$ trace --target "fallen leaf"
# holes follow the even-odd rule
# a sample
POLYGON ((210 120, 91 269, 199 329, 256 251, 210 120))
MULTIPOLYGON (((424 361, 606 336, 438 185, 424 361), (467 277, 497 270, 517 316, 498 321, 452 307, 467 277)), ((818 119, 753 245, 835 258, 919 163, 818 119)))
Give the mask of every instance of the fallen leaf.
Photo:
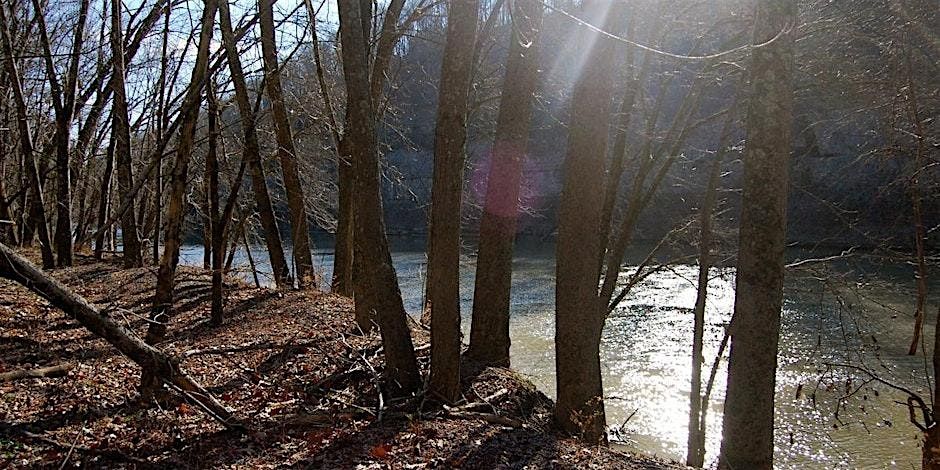
POLYGON ((392 447, 388 444, 383 444, 373 447, 370 451, 371 455, 376 458, 384 459, 388 457, 388 454, 392 447))

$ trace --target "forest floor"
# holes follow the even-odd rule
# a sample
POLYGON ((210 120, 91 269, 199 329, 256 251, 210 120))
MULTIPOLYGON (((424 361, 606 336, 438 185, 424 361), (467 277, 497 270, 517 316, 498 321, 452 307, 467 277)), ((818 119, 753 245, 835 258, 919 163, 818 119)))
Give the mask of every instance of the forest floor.
MULTIPOLYGON (((250 287, 233 280, 227 285, 226 322, 215 328, 208 324, 210 280, 207 271, 181 266, 177 278, 176 314, 169 325, 170 337, 159 347, 182 359, 182 369, 209 390, 254 430, 248 432, 229 430, 174 395, 142 403, 137 392, 140 368, 63 313, 19 285, 0 279, 0 372, 63 365, 68 368, 64 376, 0 382, 0 467, 246 468, 602 468, 647 469, 682 468, 676 464, 597 446, 585 446, 555 433, 551 427, 552 401, 510 370, 462 364, 465 406, 448 410, 419 399, 390 403, 380 399, 382 357, 378 335, 355 335, 351 300, 340 296, 312 291, 277 291, 250 287)), ((100 262, 79 255, 76 267, 51 271, 53 276, 142 335, 155 286, 155 268, 122 269, 117 260, 100 262)), ((413 329, 422 367, 428 367, 428 334, 419 327, 413 329)))

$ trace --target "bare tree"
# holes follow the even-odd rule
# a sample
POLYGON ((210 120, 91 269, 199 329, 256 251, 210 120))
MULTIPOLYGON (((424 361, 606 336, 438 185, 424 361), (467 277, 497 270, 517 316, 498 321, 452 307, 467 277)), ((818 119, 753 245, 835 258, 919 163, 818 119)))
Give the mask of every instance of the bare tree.
POLYGON ((386 370, 390 392, 394 395, 406 395, 417 391, 422 384, 395 270, 393 266, 386 236, 381 197, 376 131, 368 69, 368 44, 363 33, 362 13, 358 2, 339 2, 340 25, 344 75, 346 80, 348 116, 344 148, 353 166, 356 192, 355 221, 355 256, 365 269, 359 271, 361 279, 357 283, 355 295, 357 318, 376 316, 386 357, 386 370))
POLYGON ((291 226, 293 259, 296 271, 296 279, 299 287, 317 287, 313 266, 309 232, 304 201, 304 192, 297 165, 297 155, 286 107, 284 102, 277 57, 272 4, 276 0, 259 0, 258 5, 262 52, 265 71, 265 87, 271 102, 271 109, 286 195, 287 195, 291 226))
POLYGON ((519 209, 520 184, 523 164, 528 146, 529 132, 536 87, 538 82, 539 37, 544 9, 538 0, 521 0, 513 3, 511 43, 506 61, 506 69, 493 146, 491 150, 485 200, 480 225, 480 235, 468 356, 487 364, 508 366, 510 362, 509 314, 513 248, 519 209))
MULTIPOLYGON (((113 153, 116 158, 118 178, 118 187, 122 200, 130 198, 129 203, 133 206, 133 197, 130 193, 133 183, 131 164, 132 159, 130 137, 130 126, 128 120, 128 106, 125 85, 125 74, 122 32, 122 4, 120 0, 111 0, 111 44, 113 69, 110 84, 114 98, 111 111, 114 146, 113 153)), ((138 232, 135 210, 125 210, 121 221, 124 267, 143 267, 143 260, 138 232)))
POLYGON ((753 49, 750 67, 749 99, 745 124, 747 136, 744 160, 744 175, 736 279, 736 290, 723 425, 723 436, 719 461, 719 468, 736 468, 771 469, 773 464, 774 395, 784 276, 784 252, 786 243, 787 205, 792 118, 793 30, 796 26, 797 12, 796 2, 791 0, 761 0, 757 3, 753 42, 763 46, 753 49))
MULTIPOLYGON (((598 295, 599 270, 602 243, 600 230, 604 193, 588 189, 604 181, 613 76, 615 64, 615 43, 594 30, 584 30, 582 42, 593 45, 587 53, 586 63, 591 64, 582 73, 573 90, 570 110, 568 146, 565 161, 565 173, 559 210, 558 240, 556 250, 556 301, 555 329, 557 401, 554 418, 565 431, 580 434, 583 439, 594 443, 605 439, 605 418, 599 352, 600 339, 607 310, 607 301, 598 295)), ((604 17, 603 30, 614 32, 623 12, 622 2, 585 1, 583 10, 595 21, 604 17)))
POLYGON ((38 0, 34 0, 33 4, 37 13, 37 22, 39 29, 39 38, 44 52, 43 56, 46 67, 46 78, 50 85, 52 102, 55 114, 55 141, 57 176, 56 206, 57 210, 55 240, 58 266, 72 266, 72 199, 70 166, 70 133, 75 111, 79 64, 90 0, 82 0, 79 4, 78 16, 74 30, 68 68, 64 83, 60 83, 53 60, 53 53, 46 25, 44 10, 38 0))
MULTIPOLYGON (((187 184, 188 167, 192 156, 202 93, 208 72, 209 48, 212 39, 214 20, 217 8, 217 0, 206 0, 202 14, 196 60, 182 106, 180 121, 180 132, 173 169, 171 175, 169 195, 166 214, 167 220, 164 233, 164 249, 160 262, 150 324, 146 339, 149 344, 156 344, 163 340, 166 334, 168 320, 172 312, 176 269, 178 264, 181 241, 181 230, 184 214, 184 200, 187 184)), ((156 384, 153 377, 145 373, 142 378, 141 389, 143 394, 152 393, 156 384)))
POLYGON ((459 360, 461 351, 459 274, 460 260, 461 204, 467 128, 468 106, 480 2, 471 0, 449 2, 446 41, 442 64, 434 145, 433 181, 428 242, 427 296, 431 313, 431 361, 430 390, 448 403, 456 401, 460 394, 459 360))
MULTIPOLYGON (((38 228, 43 267, 47 269, 52 268, 55 264, 55 258, 52 249, 52 241, 49 234, 43 196, 42 184, 40 178, 40 172, 35 161, 33 139, 29 121, 28 113, 18 68, 15 61, 9 25, 4 8, 0 8, 0 38, 3 44, 5 69, 16 108, 16 116, 22 156, 26 172, 26 180, 31 192, 30 198, 29 217, 38 228)), ((28 237, 24 235, 21 240, 32 239, 32 234, 28 237)))
POLYGON ((227 3, 223 1, 220 5, 220 28, 235 94, 235 99, 239 112, 244 139, 243 148, 244 157, 250 168, 256 209, 259 215, 275 282, 278 287, 286 287, 291 285, 289 267, 285 257, 280 234, 268 190, 264 168, 262 164, 260 146, 256 128, 256 115, 251 105, 247 86, 232 25, 230 13, 227 3))

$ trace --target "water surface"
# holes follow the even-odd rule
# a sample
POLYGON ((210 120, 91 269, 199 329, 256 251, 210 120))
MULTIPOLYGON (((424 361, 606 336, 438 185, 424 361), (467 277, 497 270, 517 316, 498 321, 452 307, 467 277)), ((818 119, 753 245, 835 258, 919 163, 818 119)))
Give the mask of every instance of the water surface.
MULTIPOLYGON (((776 403, 776 456, 777 468, 920 468, 919 432, 908 422, 906 407, 894 403, 907 398, 883 385, 863 381, 866 375, 826 364, 837 363, 863 364, 884 379, 928 396, 925 375, 928 368, 923 356, 911 357, 905 355, 912 327, 913 282, 907 269, 842 263, 815 267, 812 272, 793 273, 788 278, 782 317, 776 403)), ((615 437, 627 448, 683 461, 687 436, 691 365, 692 311, 695 302, 697 266, 679 265, 653 275, 635 287, 623 304, 609 317, 603 335, 601 356, 608 425, 615 437)), ((549 396, 554 396, 554 261, 549 250, 538 248, 520 251, 513 264, 510 331, 512 341, 511 358, 514 369, 525 375, 549 396)), ((733 269, 712 269, 706 317, 704 378, 708 376, 733 307, 733 269)), ((392 253, 405 306, 410 314, 419 316, 423 302, 426 258, 419 246, 392 253)), ((707 461, 712 462, 718 452, 727 361, 721 361, 708 414, 707 461)), ((465 256, 462 263, 461 282, 464 340, 468 339, 473 290, 474 259, 465 256)), ((320 250, 314 258, 323 280, 331 277, 332 253, 320 250)), ((261 246, 252 251, 263 282, 270 284, 266 254, 261 246)), ((202 264, 201 246, 183 247, 182 263, 202 264)), ((243 251, 235 259, 242 270, 248 265, 243 251)), ((932 339, 934 318, 928 318, 926 336, 932 339)))

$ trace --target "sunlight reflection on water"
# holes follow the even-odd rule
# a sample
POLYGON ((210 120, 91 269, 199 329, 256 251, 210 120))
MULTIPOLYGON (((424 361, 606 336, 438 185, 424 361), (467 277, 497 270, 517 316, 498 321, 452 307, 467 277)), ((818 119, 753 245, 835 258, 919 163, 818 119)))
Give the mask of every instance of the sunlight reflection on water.
MULTIPOLYGON (((823 375, 822 362, 866 362, 894 381, 916 390, 923 390, 923 359, 905 356, 910 324, 908 317, 892 318, 890 310, 908 312, 908 285, 898 286, 889 280, 862 286, 869 299, 843 299, 838 303, 823 287, 823 280, 791 276, 787 285, 778 358, 776 434, 776 468, 919 468, 919 435, 907 421, 907 409, 892 402, 905 399, 885 388, 862 387, 839 407, 848 374, 842 370, 823 375), (878 333, 879 348, 857 353, 869 331, 878 333), (868 313, 856 312, 861 304, 868 313)), ((695 302, 697 266, 679 266, 655 274, 636 286, 630 296, 609 318, 602 339, 602 365, 608 425, 616 429, 636 410, 621 435, 627 448, 683 461, 687 437, 691 366, 692 308, 695 302)), ((512 366, 550 396, 554 396, 554 262, 550 257, 534 256, 514 259, 513 295, 511 301, 512 366)), ((707 378, 734 304, 733 269, 712 270, 706 319, 703 378, 707 378)), ((421 252, 396 252, 393 256, 406 309, 414 316, 421 311, 426 257, 421 252)), ((713 463, 719 449, 726 370, 722 360, 708 410, 706 460, 713 463)), ((468 257, 462 265, 461 290, 464 335, 467 341, 473 289, 474 261, 468 257)), ((320 251, 315 259, 324 279, 329 279, 333 254, 320 251)), ((201 247, 184 247, 181 262, 201 265, 201 247)), ((259 248, 256 261, 262 271, 266 268, 264 251, 259 248)), ((928 335, 932 334, 932 319, 927 319, 928 335)), ((849 390, 860 385, 856 377, 849 390)))

